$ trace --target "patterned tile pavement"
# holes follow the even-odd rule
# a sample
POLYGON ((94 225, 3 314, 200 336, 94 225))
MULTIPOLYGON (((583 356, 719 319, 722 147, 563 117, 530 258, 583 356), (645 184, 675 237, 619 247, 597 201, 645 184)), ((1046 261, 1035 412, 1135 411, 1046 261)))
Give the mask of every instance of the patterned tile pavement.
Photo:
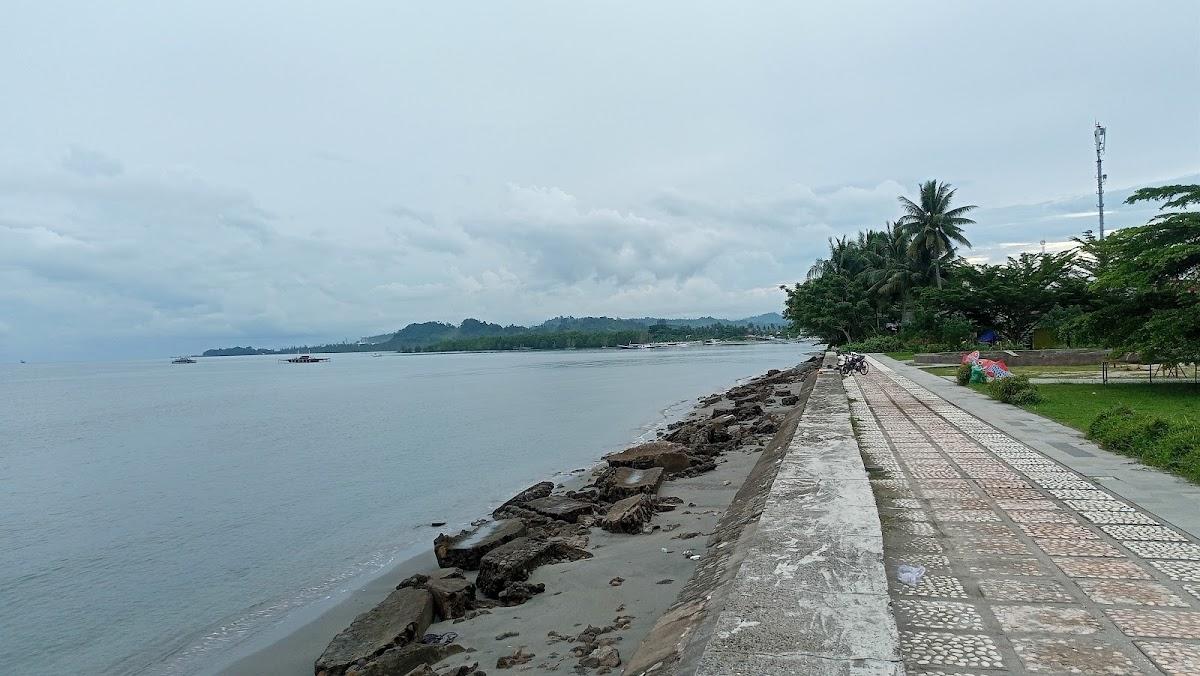
POLYGON ((871 473, 884 531, 884 553, 904 660, 909 674, 1200 674, 1200 544, 1192 538, 943 399, 872 359, 869 373, 845 380, 861 450, 871 473), (896 579, 898 565, 924 565, 928 571, 917 585, 909 586, 896 579))

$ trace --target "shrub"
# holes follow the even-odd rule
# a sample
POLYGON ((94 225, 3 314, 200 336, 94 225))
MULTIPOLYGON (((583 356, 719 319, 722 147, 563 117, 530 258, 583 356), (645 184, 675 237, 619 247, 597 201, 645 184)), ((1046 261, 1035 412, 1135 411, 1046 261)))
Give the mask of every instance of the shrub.
POLYGON ((843 349, 858 352, 898 352, 905 351, 910 347, 906 343, 896 336, 890 335, 876 335, 865 339, 842 346, 843 349))
POLYGON ((969 383, 971 375, 971 364, 961 364, 956 371, 956 381, 958 385, 965 386, 969 383))
POLYGON ((1109 449, 1122 454, 1149 461, 1153 459, 1168 464, 1168 459, 1158 457, 1157 445, 1160 440, 1167 435, 1171 427, 1170 423, 1156 416, 1135 412, 1124 406, 1118 406, 1100 414, 1089 426, 1089 436, 1109 449))
POLYGON ((1027 376, 1014 376, 1005 378, 998 378, 989 383, 988 390, 990 395, 1001 402, 1021 406, 1039 403, 1042 399, 1041 395, 1030 381, 1027 376))

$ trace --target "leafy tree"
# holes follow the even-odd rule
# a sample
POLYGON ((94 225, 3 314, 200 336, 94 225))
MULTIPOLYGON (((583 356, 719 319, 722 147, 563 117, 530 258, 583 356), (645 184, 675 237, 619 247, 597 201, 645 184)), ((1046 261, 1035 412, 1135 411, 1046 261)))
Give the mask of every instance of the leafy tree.
POLYGON ((942 288, 942 267, 948 257, 954 257, 955 243, 970 247, 970 243, 963 233, 962 227, 976 223, 965 215, 978 207, 972 205, 950 208, 956 190, 946 183, 930 180, 920 185, 918 204, 902 196, 898 198, 905 214, 898 221, 910 237, 909 253, 927 269, 931 269, 937 287, 942 288))
POLYGON ((1200 212, 1183 210, 1191 205, 1200 204, 1200 185, 1172 185, 1137 190, 1126 203, 1163 200, 1162 210, 1172 209, 1153 218, 1145 225, 1117 230, 1097 246, 1105 263, 1097 271, 1092 289, 1104 300, 1090 317, 1090 327, 1104 338, 1109 346, 1119 350, 1137 352, 1143 361, 1173 363, 1200 361, 1200 212))

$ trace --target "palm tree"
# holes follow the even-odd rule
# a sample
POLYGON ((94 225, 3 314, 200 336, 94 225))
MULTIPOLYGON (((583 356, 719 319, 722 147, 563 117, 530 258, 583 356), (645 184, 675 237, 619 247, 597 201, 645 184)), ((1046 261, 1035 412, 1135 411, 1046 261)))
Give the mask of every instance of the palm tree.
POLYGON ((970 211, 976 209, 974 204, 951 209, 950 204, 956 191, 948 184, 931 180, 921 184, 919 191, 919 204, 902 196, 898 198, 905 213, 897 222, 910 237, 909 255, 931 267, 938 289, 942 287, 941 266, 943 259, 954 253, 954 242, 969 247, 970 243, 963 234, 962 227, 976 222, 964 216, 970 211))
POLYGON ((902 322, 911 321, 910 301, 913 288, 921 285, 923 276, 916 262, 909 253, 911 239, 903 226, 898 223, 886 223, 883 231, 879 233, 880 239, 879 259, 877 264, 869 273, 870 290, 883 299, 900 304, 902 322))

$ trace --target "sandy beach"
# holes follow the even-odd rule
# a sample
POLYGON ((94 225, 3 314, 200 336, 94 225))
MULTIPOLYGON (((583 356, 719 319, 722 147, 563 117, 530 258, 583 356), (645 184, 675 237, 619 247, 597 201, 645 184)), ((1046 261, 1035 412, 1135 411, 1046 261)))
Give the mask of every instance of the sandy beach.
MULTIPOLYGON (((624 661, 632 656, 643 639, 693 575, 706 544, 768 443, 779 443, 780 423, 796 408, 807 369, 801 368, 757 378, 721 394, 703 397, 687 417, 670 425, 666 438, 687 436, 692 430, 724 427, 734 432, 711 456, 692 455, 693 467, 669 477, 656 492, 660 510, 635 534, 609 532, 599 527, 598 519, 584 517, 579 525, 542 525, 590 553, 590 557, 541 565, 532 570, 527 582, 546 589, 520 605, 502 606, 478 592, 476 610, 467 612, 470 619, 440 619, 422 630, 422 635, 455 633, 454 642, 465 650, 433 665, 436 673, 471 674, 475 671, 448 669, 478 663, 478 670, 488 673, 556 674, 620 672, 620 665, 580 666, 581 658, 598 647, 612 648, 624 661), (519 656, 508 669, 497 668, 498 660, 519 656), (735 410, 748 412, 738 421, 729 413, 735 410)), ((383 600, 406 577, 439 569, 432 550, 397 565, 290 634, 220 670, 222 674, 306 676, 314 672, 314 663, 335 635, 383 600)), ((602 460, 591 468, 576 468, 554 487, 554 495, 588 496, 610 467, 602 460)), ((475 580, 477 571, 464 571, 467 580, 475 580)), ((600 501, 596 512, 602 515, 607 505, 600 501)), ((534 519, 529 525, 533 528, 542 520, 534 519)))

